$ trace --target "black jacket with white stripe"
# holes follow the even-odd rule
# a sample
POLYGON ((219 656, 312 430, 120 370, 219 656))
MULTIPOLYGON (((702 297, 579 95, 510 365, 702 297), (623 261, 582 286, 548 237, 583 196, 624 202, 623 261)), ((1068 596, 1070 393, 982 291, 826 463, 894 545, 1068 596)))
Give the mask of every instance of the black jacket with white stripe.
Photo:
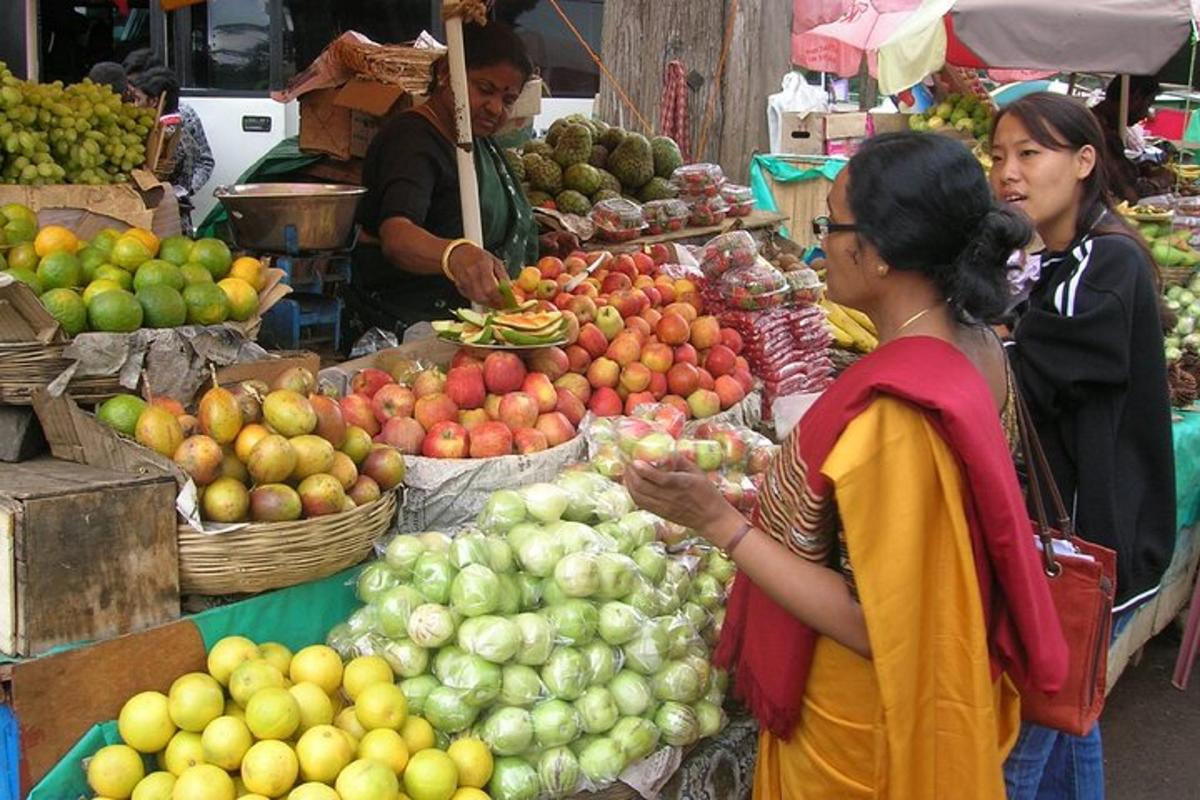
POLYGON ((1175 483, 1171 416, 1156 282, 1147 253, 1131 238, 1118 234, 1098 235, 1088 232, 1062 253, 1044 252, 1042 271, 1016 326, 1013 345, 1008 348, 1020 388, 1028 403, 1057 483, 1081 536, 1116 550, 1117 555, 1117 608, 1132 605, 1154 593, 1173 553, 1176 531, 1175 483))

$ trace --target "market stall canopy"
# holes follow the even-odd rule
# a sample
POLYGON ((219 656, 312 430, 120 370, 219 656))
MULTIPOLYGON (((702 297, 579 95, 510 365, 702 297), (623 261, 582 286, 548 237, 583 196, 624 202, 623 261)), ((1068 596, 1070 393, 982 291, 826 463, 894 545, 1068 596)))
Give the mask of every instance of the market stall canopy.
MULTIPOLYGON (((884 93, 897 93, 947 65, 972 68, 999 68, 1034 72, 1093 71, 1154 75, 1187 42, 1200 9, 1200 0, 993 0, 845 0, 842 15, 805 30, 798 27, 814 19, 810 13, 799 16, 793 35, 793 55, 799 65, 846 75, 857 73, 864 54, 884 93)), ((809 5, 797 0, 797 8, 809 5)))

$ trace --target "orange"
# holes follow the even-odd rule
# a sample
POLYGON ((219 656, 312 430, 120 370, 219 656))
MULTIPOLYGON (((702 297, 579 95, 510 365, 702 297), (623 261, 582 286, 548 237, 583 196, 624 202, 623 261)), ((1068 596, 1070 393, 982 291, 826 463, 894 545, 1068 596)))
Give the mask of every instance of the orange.
POLYGON ((266 284, 266 272, 260 259, 244 256, 236 259, 233 263, 228 277, 244 280, 257 292, 262 291, 266 284))
POLYGON ((44 257, 50 253, 57 251, 64 250, 74 254, 79 248, 79 241, 73 232, 63 226, 51 225, 42 228, 37 234, 34 240, 34 247, 36 254, 40 257, 44 257))
POLYGON ((36 270, 40 258, 32 243, 27 242, 16 245, 8 251, 7 261, 10 269, 17 269, 36 270))
POLYGON ((151 257, 157 255, 160 246, 160 242, 159 238, 149 231, 138 227, 134 227, 126 231, 123 236, 132 236, 142 242, 151 255, 151 257))

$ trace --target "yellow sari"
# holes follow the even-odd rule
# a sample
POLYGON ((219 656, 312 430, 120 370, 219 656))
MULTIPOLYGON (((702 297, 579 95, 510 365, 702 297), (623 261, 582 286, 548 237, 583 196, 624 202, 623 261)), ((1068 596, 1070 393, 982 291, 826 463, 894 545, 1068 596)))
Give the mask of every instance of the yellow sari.
POLYGON ((753 797, 787 800, 885 798, 896 800, 1005 799, 1002 765, 1019 729, 1019 697, 1007 677, 992 681, 987 637, 964 502, 961 468, 952 451, 920 411, 899 399, 883 394, 846 427, 821 469, 832 483, 872 651, 869 661, 826 637, 818 638, 798 723, 790 741, 762 732, 753 797))

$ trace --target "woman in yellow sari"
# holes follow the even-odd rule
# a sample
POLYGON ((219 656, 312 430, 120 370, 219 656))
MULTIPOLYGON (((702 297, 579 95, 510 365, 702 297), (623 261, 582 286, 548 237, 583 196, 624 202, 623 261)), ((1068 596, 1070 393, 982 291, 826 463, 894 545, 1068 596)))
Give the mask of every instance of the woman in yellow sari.
POLYGON ((1040 566, 997 408, 1005 385, 1002 368, 992 387, 977 368, 978 320, 1002 309, 1007 298, 1006 258, 1030 237, 1026 222, 995 205, 981 168, 963 145, 935 135, 895 134, 870 140, 836 180, 829 199, 830 215, 813 223, 828 255, 828 296, 867 312, 880 333, 881 348, 841 375, 789 436, 768 474, 753 523, 743 518, 704 478, 679 461, 670 472, 635 463, 625 480, 638 505, 691 528, 732 556, 739 569, 716 659, 734 671, 734 689, 763 725, 755 781, 755 798, 859 798, 1004 800, 1002 764, 1019 726, 1019 701, 1011 678, 1046 691, 1057 690, 1066 672, 1066 650, 1040 566))

